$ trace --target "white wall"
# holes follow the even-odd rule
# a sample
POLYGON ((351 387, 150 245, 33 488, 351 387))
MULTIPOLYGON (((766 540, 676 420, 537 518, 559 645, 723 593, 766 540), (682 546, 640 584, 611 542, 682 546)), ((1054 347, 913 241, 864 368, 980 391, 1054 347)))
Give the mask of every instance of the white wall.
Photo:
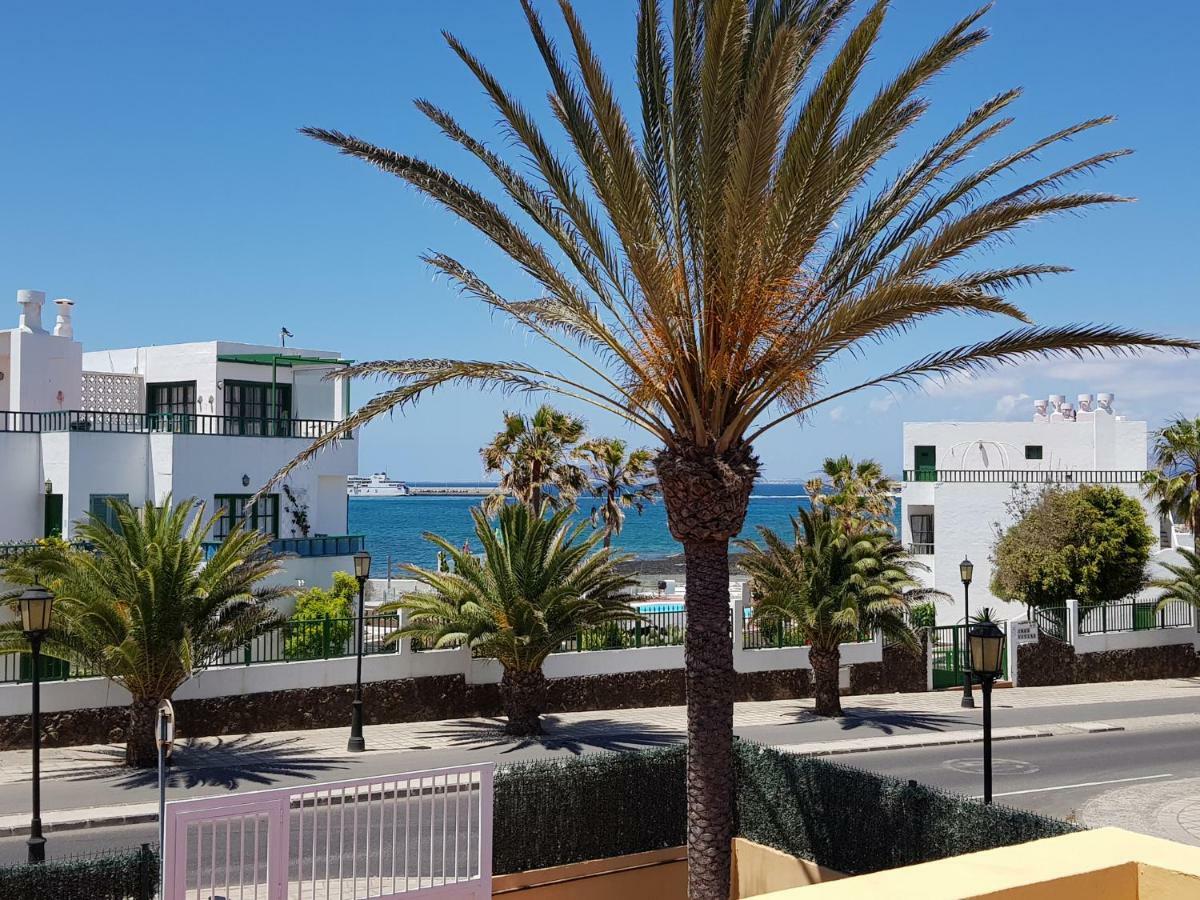
POLYGON ((22 332, 16 329, 8 331, 9 374, 8 409, 35 412, 78 409, 81 402, 82 368, 82 345, 72 339, 45 333, 22 332))
POLYGON ((42 536, 44 519, 43 496, 44 492, 39 435, 35 433, 0 432, 0 520, 0 541, 24 541, 42 536))
POLYGON ((55 492, 63 494, 65 536, 69 538, 75 534, 75 523, 85 518, 92 494, 125 494, 133 506, 144 503, 149 493, 150 449, 148 435, 93 432, 55 432, 41 434, 42 461, 45 478, 53 480, 55 492))

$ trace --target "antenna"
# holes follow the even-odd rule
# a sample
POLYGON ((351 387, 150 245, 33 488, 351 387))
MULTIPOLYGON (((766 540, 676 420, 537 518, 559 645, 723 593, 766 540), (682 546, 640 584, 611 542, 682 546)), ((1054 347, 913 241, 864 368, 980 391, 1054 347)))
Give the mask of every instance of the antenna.
POLYGON ((289 337, 294 337, 293 333, 285 326, 282 326, 280 332, 280 342, 281 348, 286 348, 286 339, 289 337))

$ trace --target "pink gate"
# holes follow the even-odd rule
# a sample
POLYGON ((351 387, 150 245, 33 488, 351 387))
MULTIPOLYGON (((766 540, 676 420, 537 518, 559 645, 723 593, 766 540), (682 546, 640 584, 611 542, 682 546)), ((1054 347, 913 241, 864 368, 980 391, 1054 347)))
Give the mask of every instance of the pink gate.
POLYGON ((171 802, 166 805, 164 900, 358 900, 362 898, 445 898, 449 900, 484 900, 491 897, 492 817, 492 763, 171 802))

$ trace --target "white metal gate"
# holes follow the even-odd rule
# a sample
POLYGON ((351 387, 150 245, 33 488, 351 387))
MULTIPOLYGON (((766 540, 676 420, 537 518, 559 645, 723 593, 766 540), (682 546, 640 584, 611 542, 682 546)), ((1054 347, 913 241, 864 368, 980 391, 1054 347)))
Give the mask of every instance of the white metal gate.
POLYGON ((445 898, 449 900, 484 900, 491 897, 492 817, 492 763, 171 802, 166 805, 165 864, 165 900, 358 900, 362 898, 445 898))

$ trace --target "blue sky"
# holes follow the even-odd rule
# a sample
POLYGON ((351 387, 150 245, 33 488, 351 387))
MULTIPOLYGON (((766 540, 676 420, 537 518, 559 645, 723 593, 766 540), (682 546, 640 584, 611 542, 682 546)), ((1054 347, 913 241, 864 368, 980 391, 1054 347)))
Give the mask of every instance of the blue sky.
MULTIPOLYGON (((26 287, 76 299, 77 334, 88 349, 216 338, 271 343, 285 323, 300 345, 336 349, 355 359, 410 356, 521 357, 551 365, 553 355, 435 280, 417 257, 430 247, 454 253, 516 296, 530 289, 509 263, 463 225, 391 179, 296 134, 302 124, 338 128, 407 152, 430 157, 482 184, 479 172, 414 110, 410 101, 423 96, 451 109, 475 132, 506 149, 481 92, 438 34, 448 28, 482 56, 507 85, 542 115, 546 83, 514 1, 458 0, 454 2, 6 4, 0 15, 0 198, 0 297, 26 287)), ((1078 119, 1113 112, 1119 121, 1044 159, 1045 168, 1112 147, 1132 146, 1138 152, 1085 184, 1137 197, 1136 203, 1036 225, 992 257, 1068 264, 1077 270, 1016 295, 1041 323, 1093 320, 1200 336, 1196 254, 1198 187, 1193 157, 1200 134, 1190 40, 1200 26, 1200 10, 1191 2, 1161 2, 1140 12, 1110 0, 1001 0, 984 21, 994 34, 986 46, 931 86, 932 111, 891 159, 896 168, 975 104, 1010 86, 1024 86, 1015 124, 994 149, 1007 151, 1078 119)), ((935 418, 1025 417, 1031 395, 1114 389, 1119 410, 1155 422, 1174 412, 1200 413, 1185 386, 1196 383, 1200 363, 1160 358, 1133 362, 1047 363, 1006 370, 924 394, 869 393, 824 409, 803 425, 783 426, 759 444, 768 478, 806 476, 830 452, 877 456, 890 469, 900 468, 900 422, 935 418)), ((522 400, 464 390, 437 393, 407 415, 370 426, 362 445, 362 467, 416 480, 478 478, 478 449, 497 428, 500 409, 521 406, 522 400)), ((975 3, 957 0, 896 0, 864 85, 871 90, 975 3)), ((880 371, 941 346, 997 333, 999 326, 955 319, 938 322, 846 363, 834 380, 880 371)), ((580 11, 623 96, 630 97, 634 6, 622 0, 578 0, 580 11)), ((641 438, 616 422, 588 412, 594 430, 641 438)), ((542 4, 556 31, 557 12, 542 4)))

